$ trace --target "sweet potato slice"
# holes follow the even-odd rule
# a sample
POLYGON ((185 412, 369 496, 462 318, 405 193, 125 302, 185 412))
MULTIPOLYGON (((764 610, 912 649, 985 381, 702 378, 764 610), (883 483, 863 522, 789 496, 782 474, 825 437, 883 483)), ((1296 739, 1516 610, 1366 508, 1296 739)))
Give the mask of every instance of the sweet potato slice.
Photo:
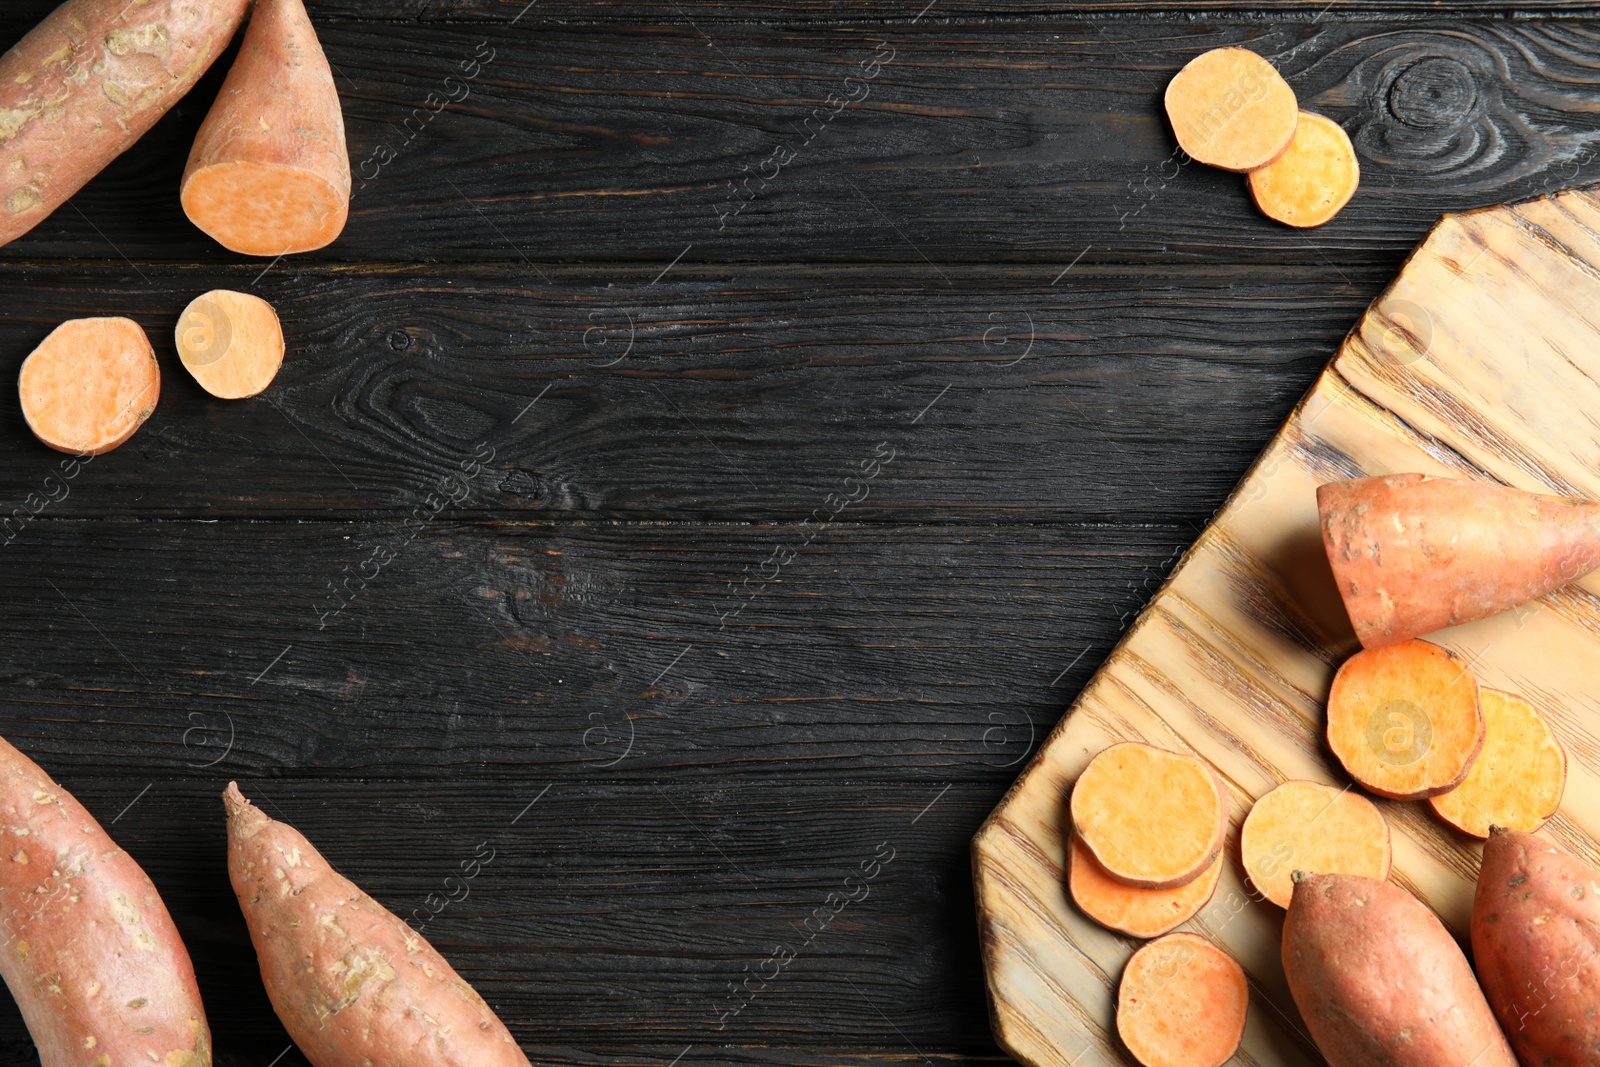
POLYGON ((301 0, 258 0, 237 58, 197 136, 183 179, 181 198, 186 214, 197 226, 230 250, 248 255, 276 256, 320 249, 339 237, 347 220, 352 185, 341 106, 331 70, 301 0))
POLYGON ((1319 226, 1331 220, 1353 196, 1359 183, 1359 164, 1349 138, 1338 123, 1312 112, 1301 111, 1297 128, 1289 148, 1279 159, 1248 174, 1248 185, 1258 208, 1269 217, 1294 227, 1307 228, 1319 226))
POLYGON ((1361 651, 1344 663, 1334 677, 1328 703, 1327 734, 1330 747, 1352 778, 1375 794, 1396 799, 1422 799, 1452 790, 1462 783, 1482 747, 1485 731, 1478 686, 1466 664, 1447 650, 1425 641, 1411 640, 1399 644, 1361 651))
POLYGON ((1147 944, 1131 957, 1123 972, 1118 993, 1117 1028, 1122 1041, 1143 1067, 1219 1067, 1235 1055, 1248 1017, 1249 988, 1241 967, 1230 955, 1198 935, 1177 932, 1147 944))
POLYGON ((1293 893, 1292 871, 1357 874, 1381 880, 1388 878, 1392 860, 1390 827, 1381 812, 1367 799, 1346 789, 1342 790, 1307 781, 1287 781, 1257 800, 1242 824, 1240 843, 1243 865, 1255 888, 1274 904, 1287 909, 1293 893))
POLYGON ((1125 885, 1108 875, 1080 840, 1073 834, 1068 850, 1068 887, 1074 902, 1090 918, 1105 927, 1141 939, 1154 938, 1172 931, 1193 917, 1210 901, 1219 882, 1224 860, 1220 854, 1202 874, 1185 885, 1170 889, 1149 889, 1125 885))
POLYGON ((24 361, 18 380, 23 415, 34 434, 48 447, 77 455, 96 455, 111 451, 128 440, 153 412, 160 395, 160 370, 147 336, 138 324, 126 318, 92 318, 67 321, 51 333, 24 361))
POLYGON ((1127 741, 1107 748, 1090 761, 1072 790, 1070 807, 1073 829, 1107 874, 1131 887, 1174 888, 1197 878, 1219 856, 1228 819, 1227 801, 1215 773, 1198 758, 1127 741))
POLYGON ((1319 487, 1317 494, 1324 545, 1340 592, 1358 638, 1365 647, 1374 648, 1489 616, 1546 594, 1600 566, 1600 504, 1529 493, 1496 484, 1410 473, 1334 482, 1319 487))
POLYGON ((1565 790, 1568 757, 1545 721, 1529 703, 1511 694, 1485 687, 1479 693, 1485 724, 1483 748, 1459 787, 1429 799, 1434 811, 1447 822, 1472 836, 1488 839, 1492 825, 1530 833, 1540 828, 1558 810, 1565 790))
POLYGON ((216 289, 193 300, 180 317, 176 332, 177 351, 184 365, 207 392, 222 399, 237 399, 258 395, 271 383, 282 364, 286 347, 279 318, 269 302, 253 295, 216 289))
POLYGON ((1170 82, 1165 93, 1166 112, 1180 147, 1194 160, 1226 170, 1248 173, 1271 163, 1288 151, 1296 130, 1299 114, 1294 92, 1267 60, 1243 48, 1220 48, 1201 54, 1189 62, 1170 82))

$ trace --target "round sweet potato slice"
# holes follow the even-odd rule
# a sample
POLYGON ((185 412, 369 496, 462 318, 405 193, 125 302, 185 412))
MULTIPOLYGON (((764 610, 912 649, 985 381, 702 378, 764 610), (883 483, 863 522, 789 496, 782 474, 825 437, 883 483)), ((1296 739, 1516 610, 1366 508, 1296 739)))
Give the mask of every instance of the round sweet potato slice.
POLYGON ((1068 887, 1073 900, 1084 914, 1101 925, 1136 938, 1149 939, 1168 933, 1195 916, 1211 899, 1218 884, 1225 859, 1220 854, 1201 875, 1185 885, 1170 889, 1148 889, 1125 885, 1108 875, 1075 834, 1068 845, 1068 887))
POLYGON ((1207 869, 1220 853, 1228 818, 1228 803, 1215 773, 1200 759, 1131 741, 1107 747, 1089 763, 1073 788, 1070 805, 1073 828, 1108 876, 1127 885, 1146 888, 1172 888, 1187 884, 1207 869))
POLYGON ((1567 756, 1544 719, 1527 701, 1511 694, 1485 687, 1479 692, 1486 730, 1483 748, 1464 779, 1456 788, 1429 799, 1434 810, 1444 821, 1477 838, 1488 839, 1491 825, 1531 833, 1539 829, 1559 809, 1567 779, 1567 756))
POLYGON ((1330 748, 1354 780, 1376 794, 1396 799, 1422 799, 1452 790, 1464 780, 1483 743, 1485 730, 1477 683, 1466 664, 1447 650, 1425 641, 1414 639, 1357 653, 1342 665, 1333 681, 1328 704, 1327 734, 1330 748))
POLYGON ((1293 894, 1293 871, 1354 874, 1381 880, 1387 879, 1393 858, 1390 828, 1382 813, 1367 799, 1346 789, 1342 790, 1309 781, 1287 781, 1258 799, 1242 824, 1240 841, 1243 864, 1255 888, 1274 904, 1287 909, 1293 894))
POLYGON ((1288 151, 1300 117, 1294 92, 1267 60, 1243 48, 1220 48, 1204 53, 1189 62, 1170 82, 1165 93, 1166 112, 1180 147, 1194 160, 1226 170, 1246 173, 1268 165, 1288 151))
POLYGON ((160 394, 160 370, 148 337, 137 323, 123 317, 73 319, 56 328, 24 361, 18 380, 22 412, 32 432, 48 447, 76 455, 100 455, 125 443, 153 412, 160 394))
POLYGON ((180 317, 176 332, 177 351, 185 367, 208 393, 225 400, 256 396, 267 388, 281 367, 286 347, 279 318, 269 302, 253 295, 225 290, 213 290, 193 300, 180 317))
POLYGON ((1300 111, 1297 129, 1288 150, 1277 160, 1248 174, 1248 182, 1253 199, 1264 215, 1299 229, 1319 226, 1331 220, 1351 199, 1359 184, 1359 163, 1349 138, 1337 122, 1312 112, 1300 111))
POLYGON ((1248 1011, 1248 985, 1241 966, 1227 953, 1196 934, 1174 933, 1145 945, 1131 957, 1124 970, 1118 990, 1117 1029, 1124 1044, 1143 1067, 1219 1067, 1233 1057, 1242 1038, 1248 1011))

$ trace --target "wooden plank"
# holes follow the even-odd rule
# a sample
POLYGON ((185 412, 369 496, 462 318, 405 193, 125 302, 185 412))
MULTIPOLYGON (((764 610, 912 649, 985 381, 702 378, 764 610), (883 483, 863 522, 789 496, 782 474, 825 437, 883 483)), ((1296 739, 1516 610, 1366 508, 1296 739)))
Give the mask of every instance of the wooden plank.
MULTIPOLYGON (((1231 791, 1235 826, 1255 799, 1287 779, 1349 784, 1323 742, 1325 699, 1335 667, 1357 647, 1321 550, 1315 487, 1338 477, 1406 471, 1485 477, 1533 489, 1600 495, 1600 479, 1590 465, 1600 443, 1591 412, 1600 399, 1599 319, 1591 312, 1600 296, 1600 212, 1591 193, 1577 192, 1445 219, 1354 329, 1327 372, 1115 651, 974 842, 974 855, 996 1032, 1003 1046, 1031 1066, 1065 1067, 1085 1042, 1103 1062, 1130 1063, 1104 1035, 1112 1017, 1115 978, 1134 945, 1097 927, 1066 902, 1060 884, 1063 797, 1089 758, 1114 740, 1141 739, 1201 756, 1214 766, 1231 791)), ((1593 730, 1592 678, 1600 665, 1600 581, 1591 576, 1529 606, 1430 636, 1462 654, 1482 683, 1525 694, 1543 710, 1571 758, 1568 792, 1545 833, 1591 861, 1600 855, 1600 742, 1593 730)), ((1319 1063, 1285 987, 1280 960, 1281 909, 1253 897, 1235 864, 1193 926, 1229 948, 1251 976, 1254 1029, 1246 1034, 1242 1058, 1263 1065, 1319 1063)), ((1394 831, 1394 880, 1428 903, 1457 935, 1465 934, 1481 850, 1415 803, 1378 801, 1394 831)))
POLYGON ((41 520, 5 550, 0 590, 7 607, 0 733, 59 767, 118 774, 179 773, 214 763, 214 775, 301 768, 438 781, 469 772, 518 780, 532 763, 578 779, 601 771, 637 781, 767 770, 775 774, 895 775, 936 782, 963 766, 993 785, 1009 779, 1193 535, 1187 528, 862 526, 842 519, 825 527, 644 524, 455 526, 450 524, 225 523, 41 520))
MULTIPOLYGON (((1440 214, 1600 178, 1594 24, 1586 21, 1351 23, 1302 15, 1299 21, 1110 23, 1097 16, 939 26, 724 26, 709 40, 688 23, 600 26, 329 22, 322 35, 340 73, 359 188, 346 237, 302 262, 349 260, 647 261, 652 263, 841 261, 1030 262, 1059 269, 1087 248, 1087 261, 1324 263, 1337 272, 1362 263, 1390 271, 1440 214), (1348 126, 1363 157, 1365 186, 1337 221, 1311 235, 1285 228, 1255 213, 1238 177, 1179 164, 1158 103, 1166 79, 1198 51, 1225 43, 1249 46, 1278 61, 1305 103, 1348 126)), ((156 259, 236 262, 183 220, 174 190, 217 75, 67 208, 0 253, 0 258, 156 259)))
MULTIPOLYGON (((888 766, 870 780, 836 776, 781 781, 745 773, 699 782, 558 781, 533 764, 518 781, 464 778, 424 789, 407 780, 264 778, 239 783, 270 813, 299 827, 333 864, 396 913, 410 918, 493 1006, 530 1053, 564 1046, 558 1062, 656 1063, 649 1049, 668 1046, 661 1067, 692 1045, 682 1063, 726 1064, 758 1044, 757 1062, 860 1064, 878 1059, 993 1057, 972 934, 970 884, 959 856, 1000 785, 971 783, 959 769, 945 782, 896 779, 888 766), (796 954, 776 973, 763 965, 779 943, 796 954), (463 879, 461 862, 486 856, 475 877, 463 879)), ((227 880, 221 792, 228 777, 210 772, 135 780, 62 774, 61 780, 146 868, 164 896, 193 957, 218 1049, 218 1062, 265 1067, 288 1043, 266 1000, 244 924, 227 880)), ((22 1064, 28 1044, 12 999, 0 996, 0 1060, 22 1064)))
POLYGON ((0 320, 0 349, 12 367, 63 319, 86 314, 129 314, 146 326, 164 367, 162 400, 154 417, 128 444, 61 483, 63 457, 35 442, 14 402, 0 405, 0 518, 53 517, 406 516, 474 456, 491 458, 442 516, 801 521, 824 503, 882 444, 898 457, 848 518, 877 521, 1107 521, 1199 524, 1214 510, 1380 284, 1371 274, 1331 283, 1317 270, 1073 269, 1004 268, 903 271, 886 280, 876 268, 679 270, 656 284, 638 268, 552 269, 547 282, 510 268, 280 269, 193 269, 143 264, 141 274, 49 266, 0 268, 8 311, 0 320), (171 337, 179 311, 197 294, 217 286, 260 292, 280 308, 291 352, 276 384, 261 400, 221 402, 202 392, 177 361, 171 337), (1184 479, 1166 479, 1174 452, 1186 455, 1184 479))

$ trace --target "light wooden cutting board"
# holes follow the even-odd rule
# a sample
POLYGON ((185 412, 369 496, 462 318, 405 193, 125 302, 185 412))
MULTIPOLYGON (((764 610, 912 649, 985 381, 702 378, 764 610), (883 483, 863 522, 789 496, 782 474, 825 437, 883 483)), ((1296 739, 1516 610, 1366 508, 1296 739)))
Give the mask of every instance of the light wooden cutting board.
MULTIPOLYGON (((1198 755, 1214 765, 1232 793, 1226 872, 1210 905, 1186 927, 1228 948, 1253 983, 1250 1019, 1235 1064, 1321 1064, 1285 986, 1279 954, 1282 911, 1252 895, 1238 860, 1238 827, 1253 800, 1287 779, 1348 783, 1323 741, 1324 703, 1335 667, 1357 648, 1320 545, 1314 490, 1322 482, 1369 474, 1416 471, 1491 479, 1526 489, 1600 499, 1600 194, 1573 192, 1443 218, 1356 326, 1318 382, 1090 683, 973 841, 976 897, 994 1032, 1008 1053, 1035 1067, 1133 1064, 1114 1033, 1115 992, 1123 964, 1140 943, 1100 927, 1075 910, 1064 888, 1065 797, 1087 760, 1112 742, 1134 739, 1198 755)), ((1561 811, 1544 832, 1594 863, 1600 856, 1600 579, 1593 576, 1529 606, 1432 637, 1465 657, 1483 683, 1522 694, 1542 710, 1569 752, 1571 773, 1561 811)), ((1434 819, 1426 803, 1375 799, 1394 829, 1394 880, 1430 904, 1459 936, 1465 934, 1481 846, 1434 819)))

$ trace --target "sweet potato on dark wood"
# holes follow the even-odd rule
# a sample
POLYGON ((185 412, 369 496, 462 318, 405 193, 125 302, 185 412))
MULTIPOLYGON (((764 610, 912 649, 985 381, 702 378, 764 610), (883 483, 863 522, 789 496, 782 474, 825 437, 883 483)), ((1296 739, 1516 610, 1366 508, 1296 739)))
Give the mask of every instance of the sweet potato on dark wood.
POLYGON ((67 0, 0 59, 0 246, 35 227, 136 141, 194 86, 231 40, 249 6, 249 0, 67 0))
POLYGON ((19 376, 19 393, 23 415, 34 434, 48 447, 77 455, 96 455, 111 451, 128 440, 153 412, 160 396, 160 369, 147 336, 138 324, 123 317, 69 320, 50 334, 24 361, 19 376))
POLYGON ((1213 770, 1197 758, 1132 741, 1111 746, 1092 759, 1073 787, 1069 805, 1074 831, 1109 876, 1128 885, 1146 888, 1172 888, 1186 884, 1206 870, 1220 853, 1228 818, 1227 799, 1213 770))
POLYGON ((1267 59, 1243 48, 1216 48, 1191 60, 1169 83, 1164 96, 1166 112, 1180 148, 1197 161, 1226 170, 1248 172, 1272 163, 1290 148, 1299 117, 1295 93, 1267 59))
POLYGON ((257 396, 269 386, 284 362, 285 342, 278 314, 268 302, 253 295, 226 290, 213 290, 193 300, 181 315, 176 332, 177 351, 185 367, 208 393, 225 400, 257 396))
POLYGON ((1282 956, 1288 986, 1310 1033, 1331 1067, 1516 1067, 1516 1059, 1460 947, 1432 911, 1409 893, 1386 882, 1346 874, 1311 874, 1298 877, 1283 929, 1282 956))
POLYGON ((1296 132, 1289 148, 1279 159, 1248 174, 1250 192, 1259 209, 1270 218, 1298 228, 1317 227, 1331 220, 1350 200, 1359 185, 1359 166, 1353 146, 1340 124, 1313 112, 1301 111, 1296 132))
POLYGON ((1501 485, 1412 473, 1334 482, 1319 487, 1318 499, 1324 543, 1336 582, 1359 640, 1372 649, 1486 617, 1544 595, 1600 566, 1600 504, 1528 493, 1501 485))

